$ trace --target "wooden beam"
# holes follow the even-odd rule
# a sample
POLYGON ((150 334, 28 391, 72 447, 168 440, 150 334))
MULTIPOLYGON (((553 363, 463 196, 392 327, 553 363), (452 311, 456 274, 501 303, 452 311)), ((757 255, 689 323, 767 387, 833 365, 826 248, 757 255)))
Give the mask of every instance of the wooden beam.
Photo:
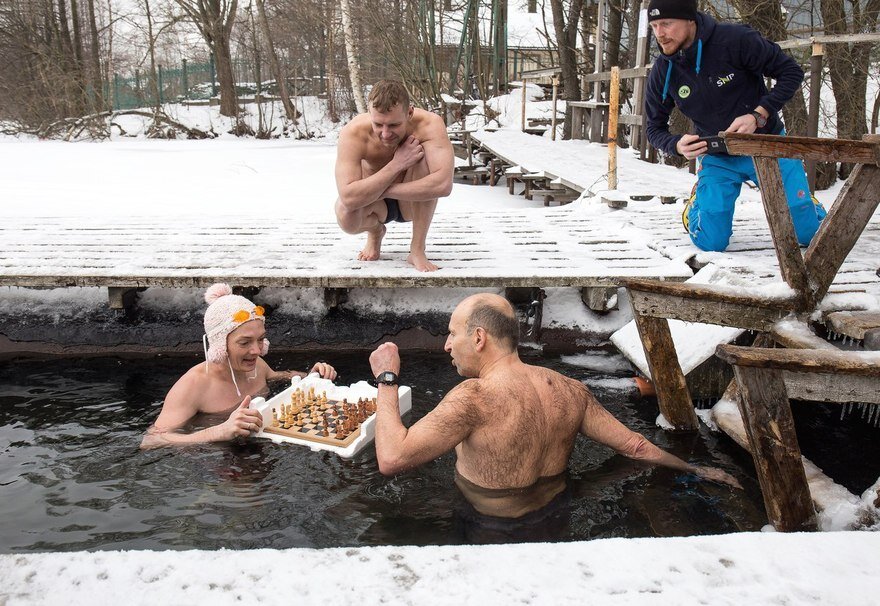
POLYGON ((591 287, 591 288, 581 288, 581 299, 587 307, 593 311, 602 313, 617 308, 618 304, 617 293, 617 288, 613 287, 591 287))
MULTIPOLYGON (((619 75, 620 79, 642 78, 646 78, 652 66, 643 67, 638 67, 620 70, 619 75)), ((588 74, 582 77, 582 81, 590 83, 610 81, 612 77, 610 71, 608 72, 601 72, 588 74)))
POLYGON ((797 372, 837 373, 849 376, 859 376, 880 377, 880 352, 858 352, 838 350, 785 349, 756 348, 722 344, 717 347, 716 353, 722 360, 740 367, 767 368, 797 372))
POLYGON ((678 362, 677 355, 668 324, 666 319, 647 316, 636 312, 633 316, 639 333, 657 395, 660 412, 677 431, 697 431, 698 422, 682 370, 678 362))
POLYGON ((808 274, 812 279, 815 299, 819 302, 823 299, 841 266, 861 235, 880 203, 880 168, 866 164, 855 167, 813 239, 805 254, 804 259, 808 274))
POLYGON ((809 285, 806 269, 797 239, 789 209, 778 160, 774 158, 755 156, 754 162, 764 207, 770 229, 782 276, 786 283, 801 295, 797 311, 804 311, 814 308, 815 304, 809 285))
POLYGON ((127 310, 131 308, 135 305, 137 298, 137 293, 146 289, 140 288, 114 287, 112 286, 107 288, 108 292, 108 301, 110 309, 119 310, 127 310))
POLYGON ((824 319, 830 331, 842 335, 861 340, 865 338, 867 332, 874 329, 880 328, 880 312, 861 312, 839 311, 827 314, 824 319))
POLYGON ((880 373, 876 376, 850 375, 837 372, 824 373, 820 372, 794 372, 784 371, 783 376, 789 398, 803 400, 836 403, 847 403, 856 402, 863 403, 880 404, 880 373))
POLYGON ((817 530, 815 515, 807 482, 789 403, 781 370, 737 366, 733 368, 741 391, 738 403, 748 438, 769 521, 779 531, 785 532, 817 530))
POLYGON ((773 326, 769 334, 775 342, 787 348, 800 349, 817 349, 833 351, 839 350, 834 345, 816 335, 805 322, 796 320, 784 319, 773 326))
MULTIPOLYGON (((579 275, 559 276, 524 275, 520 276, 435 276, 428 273, 410 276, 275 276, 205 275, 153 276, 33 275, 0 275, 0 286, 15 286, 29 288, 90 287, 146 288, 151 287, 176 288, 206 288, 217 282, 250 286, 310 288, 435 288, 458 287, 573 287, 618 286, 621 278, 616 274, 588 276, 579 275)), ((681 277, 665 277, 661 275, 656 277, 668 280, 681 280, 681 277)))
POLYGON ((768 331, 778 321, 789 314, 795 306, 798 297, 793 296, 782 299, 768 298, 745 294, 735 294, 727 288, 720 288, 709 285, 684 284, 636 279, 626 279, 621 283, 628 288, 634 311, 647 316, 736 327, 753 330, 768 331))
POLYGON ((719 136, 724 138, 729 153, 733 155, 761 156, 779 158, 797 158, 808 160, 841 162, 878 165, 877 145, 868 141, 765 135, 719 132, 719 136))

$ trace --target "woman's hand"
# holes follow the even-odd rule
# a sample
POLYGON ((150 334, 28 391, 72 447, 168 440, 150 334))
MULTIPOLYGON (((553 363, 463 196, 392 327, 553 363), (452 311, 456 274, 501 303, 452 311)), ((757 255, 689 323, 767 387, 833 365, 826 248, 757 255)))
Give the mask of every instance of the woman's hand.
POLYGON ((336 379, 337 373, 333 366, 325 362, 317 362, 311 369, 309 374, 314 373, 318 373, 321 378, 328 379, 332 381, 336 379))
POLYGON ((247 437, 259 431, 263 424, 262 416, 259 411, 249 408, 251 400, 251 396, 245 396, 239 406, 233 411, 225 422, 217 426, 217 439, 223 441, 228 441, 238 437, 247 437))

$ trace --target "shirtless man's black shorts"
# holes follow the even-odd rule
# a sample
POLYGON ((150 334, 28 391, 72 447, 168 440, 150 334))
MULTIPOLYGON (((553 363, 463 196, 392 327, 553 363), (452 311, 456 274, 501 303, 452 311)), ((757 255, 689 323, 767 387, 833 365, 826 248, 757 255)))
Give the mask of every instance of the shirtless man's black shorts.
POLYGON ((386 224, 393 221, 396 222, 407 222, 407 220, 403 218, 399 205, 398 200, 391 198, 384 198, 387 210, 387 215, 384 223, 386 224))

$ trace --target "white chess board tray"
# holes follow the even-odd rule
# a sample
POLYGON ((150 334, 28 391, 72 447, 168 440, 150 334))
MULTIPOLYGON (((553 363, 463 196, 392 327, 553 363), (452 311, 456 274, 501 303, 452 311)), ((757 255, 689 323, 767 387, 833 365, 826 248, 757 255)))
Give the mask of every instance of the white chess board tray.
MULTIPOLYGON (((252 400, 250 407, 260 411, 264 419, 264 424, 271 423, 273 409, 289 402, 294 391, 299 389, 305 392, 312 388, 318 393, 326 392, 328 400, 340 400, 346 399, 350 402, 355 402, 360 398, 368 399, 377 397, 378 389, 363 381, 347 386, 337 386, 329 380, 320 378, 316 373, 306 378, 294 377, 289 387, 269 400, 258 398, 252 400)), ((260 431, 255 437, 268 439, 278 443, 292 443, 308 447, 315 451, 328 451, 333 452, 344 458, 352 458, 374 441, 376 416, 374 413, 359 426, 360 434, 346 446, 326 444, 310 440, 260 431)), ((399 386, 399 412, 402 416, 411 409, 411 388, 407 386, 399 386)))

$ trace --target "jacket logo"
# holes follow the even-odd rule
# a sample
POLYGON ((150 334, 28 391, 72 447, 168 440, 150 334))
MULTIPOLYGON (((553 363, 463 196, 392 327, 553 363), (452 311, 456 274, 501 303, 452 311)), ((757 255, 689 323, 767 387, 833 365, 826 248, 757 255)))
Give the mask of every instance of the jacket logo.
POLYGON ((682 100, 690 96, 691 90, 689 86, 685 85, 682 85, 678 90, 678 95, 682 100))
POLYGON ((719 88, 728 83, 733 79, 735 75, 733 72, 725 76, 721 76, 716 80, 716 84, 719 88))

